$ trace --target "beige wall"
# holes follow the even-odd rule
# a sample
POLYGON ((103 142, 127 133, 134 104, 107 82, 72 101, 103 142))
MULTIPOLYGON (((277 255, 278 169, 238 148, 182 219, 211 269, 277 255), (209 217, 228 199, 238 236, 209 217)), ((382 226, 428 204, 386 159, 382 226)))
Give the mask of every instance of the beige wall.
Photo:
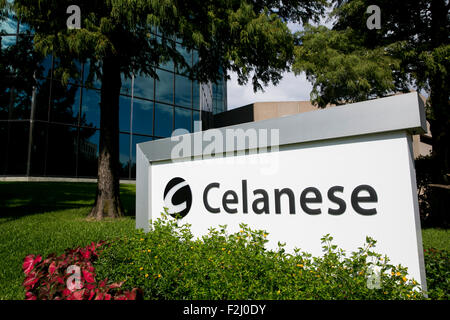
POLYGON ((313 111, 319 109, 312 105, 310 101, 290 101, 288 102, 258 102, 253 104, 254 112, 254 120, 257 121, 273 118, 281 117, 295 114, 305 112, 313 111))
MULTIPOLYGON (((306 112, 318 110, 319 108, 315 106, 309 101, 293 101, 283 102, 257 102, 253 104, 254 121, 258 121, 268 119, 280 117, 306 112)), ((413 147, 414 157, 416 158, 419 156, 425 156, 430 154, 432 149, 431 145, 420 141, 420 135, 415 135, 413 138, 413 147)), ((431 137, 429 127, 429 123, 427 122, 428 131, 423 135, 429 138, 431 137)), ((424 97, 420 97, 425 101, 424 97)), ((333 104, 328 106, 334 106, 333 104)))

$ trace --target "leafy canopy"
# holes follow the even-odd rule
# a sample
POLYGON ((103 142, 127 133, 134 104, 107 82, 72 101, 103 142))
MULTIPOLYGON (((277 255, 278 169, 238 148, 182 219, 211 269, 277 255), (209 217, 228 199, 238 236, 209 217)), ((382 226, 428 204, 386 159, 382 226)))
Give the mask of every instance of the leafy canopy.
POLYGON ((299 46, 295 48, 295 61, 292 69, 297 73, 305 72, 308 78, 313 84, 312 100, 322 107, 329 103, 337 103, 360 101, 397 92, 408 91, 412 88, 439 91, 448 90, 448 73, 450 53, 449 35, 450 23, 448 12, 450 5, 448 1, 441 0, 431 1, 426 0, 398 1, 379 0, 375 3, 381 8, 381 29, 369 30, 365 24, 371 14, 366 13, 367 8, 374 3, 369 0, 334 0, 334 9, 329 16, 335 20, 331 30, 324 27, 306 27, 304 31, 297 34, 299 46), (429 79, 440 79, 432 84, 429 79))
POLYGON ((306 21, 311 18, 317 20, 324 8, 325 0, 285 1, 216 0, 78 0, 17 0, 14 5, 15 10, 22 21, 30 25, 34 33, 34 42, 37 49, 44 53, 52 52, 61 59, 64 75, 68 77, 74 56, 82 61, 89 59, 96 63, 97 68, 106 57, 120 57, 121 71, 126 75, 141 73, 157 77, 152 67, 170 59, 174 61, 176 67, 186 69, 190 77, 195 77, 201 81, 218 79, 221 70, 232 70, 238 73, 238 82, 245 85, 251 76, 254 90, 260 89, 269 82, 278 83, 282 72, 287 71, 293 55, 293 38, 286 24, 287 20, 306 21), (70 30, 66 27, 67 7, 74 4, 81 8, 82 28, 78 30, 70 30), (174 39, 180 42, 183 47, 198 50, 199 62, 191 68, 176 49, 174 39), (155 37, 155 33, 159 33, 163 38, 155 37))

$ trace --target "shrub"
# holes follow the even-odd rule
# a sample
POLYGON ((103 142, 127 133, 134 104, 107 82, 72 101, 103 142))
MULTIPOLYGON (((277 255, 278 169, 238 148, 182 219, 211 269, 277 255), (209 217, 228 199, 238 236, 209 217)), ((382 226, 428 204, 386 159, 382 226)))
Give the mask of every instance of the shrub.
POLYGON ((24 259, 23 270, 26 276, 23 285, 26 290, 25 300, 89 300, 93 299, 98 300, 133 300, 137 298, 140 290, 123 291, 117 290, 123 284, 119 283, 107 284, 107 279, 99 282, 95 281, 95 269, 92 264, 98 256, 97 250, 104 246, 103 241, 97 244, 93 243, 85 248, 78 248, 65 251, 61 256, 49 255, 44 261, 41 256, 29 255, 24 259))
POLYGON ((104 249, 95 264, 98 274, 114 281, 123 283, 123 288, 141 287, 145 299, 324 299, 422 299, 423 296, 414 280, 406 278, 407 268, 390 265, 388 259, 372 251, 376 242, 368 237, 365 245, 349 256, 341 249, 332 243, 332 237, 328 235, 322 238, 324 253, 321 257, 314 257, 297 249, 293 254, 286 253, 281 243, 275 251, 265 250, 264 245, 267 241, 267 234, 263 231, 254 231, 242 223, 240 232, 228 234, 225 226, 221 226, 220 230, 210 229, 209 234, 199 239, 194 239, 189 225, 179 226, 172 220, 162 219, 155 222, 151 232, 145 233, 138 231, 132 236, 117 239, 104 249), (376 267, 380 269, 379 286, 370 284, 372 278, 371 271, 376 267))
POLYGON ((429 248, 424 250, 424 255, 426 271, 428 290, 429 297, 432 299, 443 299, 447 300, 450 299, 450 253, 446 250, 440 250, 433 248, 429 248))

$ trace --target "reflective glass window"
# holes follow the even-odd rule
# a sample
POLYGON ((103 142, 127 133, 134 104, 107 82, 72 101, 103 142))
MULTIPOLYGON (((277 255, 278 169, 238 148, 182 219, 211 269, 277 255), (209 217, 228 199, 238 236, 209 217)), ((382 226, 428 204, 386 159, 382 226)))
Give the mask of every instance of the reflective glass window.
POLYGON ((128 134, 120 134, 119 139, 119 151, 120 173, 120 177, 123 178, 127 178, 129 177, 130 155, 130 135, 128 134))
POLYGON ((12 109, 9 115, 11 119, 19 120, 26 119, 30 119, 30 115, 32 96, 32 88, 29 83, 18 83, 18 84, 13 91, 12 98, 13 103, 12 104, 12 109))
POLYGON ((153 138, 151 137, 135 135, 133 135, 132 140, 132 159, 131 166, 132 164, 131 171, 131 178, 134 179, 136 178, 136 146, 137 144, 153 140, 153 138))
POLYGON ((48 147, 46 163, 46 174, 50 176, 74 176, 76 173, 76 164, 77 142, 77 134, 78 132, 76 127, 60 125, 55 125, 51 124, 48 128, 48 147))
MULTIPOLYGON (((68 62, 64 62, 65 65, 69 65, 70 62, 71 64, 71 77, 69 77, 68 81, 69 83, 81 85, 82 83, 81 73, 82 63, 77 60, 75 60, 68 62)), ((56 79, 61 80, 63 76, 60 69, 59 71, 58 68, 61 64, 62 66, 61 58, 55 56, 54 59, 54 67, 53 78, 56 79)))
POLYGON ((198 81, 194 81, 193 84, 193 109, 196 110, 200 110, 200 85, 198 81))
POLYGON ((191 126, 192 122, 191 117, 192 110, 176 107, 175 110, 175 129, 180 129, 180 128, 188 130, 190 132, 192 131, 191 126))
POLYGON ((1 41, 1 48, 4 49, 5 49, 15 44, 16 42, 16 36, 2 36, 0 37, 1 41))
POLYGON ((16 34, 17 32, 17 19, 11 14, 9 14, 7 18, 3 20, 0 21, 0 32, 6 34, 16 34))
POLYGON ((8 124, 5 120, 5 122, 0 122, 0 150, 3 150, 3 152, 0 152, 0 175, 5 175, 6 164, 8 149, 7 149, 8 129, 8 124))
POLYGON ((131 109, 131 98, 124 96, 121 95, 119 99, 119 130, 123 132, 130 132, 130 119, 131 113, 130 115, 131 109))
MULTIPOLYGON (((52 81, 47 79, 41 81, 38 87, 37 91, 36 100, 36 104, 35 119, 38 120, 49 121, 49 103, 51 103, 50 96, 52 81)), ((78 115, 78 110, 77 113, 78 115)))
POLYGON ((200 131, 200 125, 199 121, 201 120, 201 116, 199 111, 193 111, 193 120, 192 118, 193 123, 192 127, 194 132, 200 131))
POLYGON ((37 74, 38 83, 40 84, 48 78, 51 78, 52 62, 52 57, 53 56, 49 55, 43 59, 40 63, 38 67, 37 74))
POLYGON ((125 75, 123 74, 121 74, 121 94, 128 95, 130 95, 131 97, 132 91, 132 79, 130 78, 125 77, 125 75))
POLYGON ((144 98, 147 99, 154 100, 154 80, 152 77, 148 76, 144 76, 138 75, 140 76, 135 76, 134 87, 134 97, 144 98))
MULTIPOLYGON (((159 65, 159 68, 167 70, 173 72, 174 70, 174 64, 172 60, 170 58, 168 61, 164 62, 159 65)), ((163 41, 163 38, 159 36, 156 37, 158 43, 161 44, 164 40, 166 44, 166 46, 171 46, 173 45, 173 41, 169 40, 166 37, 163 41)))
POLYGON ((80 125, 87 126, 92 126, 100 129, 100 91, 95 90, 91 89, 83 89, 82 108, 81 121, 80 125))
POLYGON ((85 177, 96 177, 97 175, 98 162, 99 150, 99 145, 100 131, 92 128, 80 128, 79 137, 78 162, 78 176, 85 177))
POLYGON ((33 135, 31 152, 30 173, 32 175, 36 175, 40 176, 45 175, 46 148, 47 146, 47 131, 48 123, 35 122, 33 126, 33 135))
POLYGON ((176 75, 175 78, 175 104, 177 105, 191 108, 192 104, 192 81, 191 81, 186 77, 178 75, 176 75))
POLYGON ((9 125, 9 134, 6 140, 6 154, 7 152, 6 168, 5 173, 9 175, 25 175, 27 168, 28 153, 29 131, 29 122, 27 121, 25 122, 11 122, 9 125))
POLYGON ((3 86, 1 86, 0 89, 0 120, 7 120, 9 116, 9 111, 11 99, 12 98, 11 93, 11 88, 3 86))
POLYGON ((93 65, 89 59, 88 61, 84 63, 83 80, 85 86, 89 88, 92 88, 101 89, 101 79, 98 78, 97 70, 95 70, 100 68, 97 62, 97 65, 93 65))
POLYGON ((173 107, 171 106, 160 104, 155 104, 155 135, 161 137, 167 137, 171 136, 173 129, 173 107))
MULTIPOLYGON (((192 64, 192 51, 187 49, 188 48, 184 48, 181 44, 177 43, 176 46, 177 51, 182 55, 186 64, 190 67, 192 64)), ((188 69, 186 66, 180 65, 176 67, 176 72, 180 74, 187 75, 188 69)))
POLYGON ((143 100, 135 98, 133 101, 133 133, 153 135, 153 114, 154 102, 152 101, 143 100))
POLYGON ((174 93, 174 73, 168 72, 163 70, 157 69, 157 74, 159 78, 160 79, 156 81, 156 101, 169 103, 171 104, 173 103, 174 93))
MULTIPOLYGON (((55 80, 57 81, 53 81, 52 89, 51 108, 51 122, 57 122, 76 125, 78 124, 78 119, 80 104, 80 94, 81 88, 77 86, 71 85, 64 86, 59 80, 55 80)), ((43 105, 45 108, 45 103, 46 102, 42 101, 43 105)))

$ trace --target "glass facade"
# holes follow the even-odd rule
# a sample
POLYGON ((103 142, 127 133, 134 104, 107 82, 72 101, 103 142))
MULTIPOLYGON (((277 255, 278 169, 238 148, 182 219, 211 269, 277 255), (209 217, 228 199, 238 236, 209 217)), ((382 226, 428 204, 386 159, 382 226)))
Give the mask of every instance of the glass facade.
MULTIPOLYGON (((62 176, 67 177, 96 177, 99 148, 100 108, 100 82, 95 79, 89 82, 87 78, 90 66, 89 62, 77 64, 81 77, 69 80, 64 86, 54 71, 59 59, 53 56, 40 58, 36 70, 36 54, 27 52, 25 48, 31 48, 32 38, 26 29, 11 16, 7 20, 0 22, 0 58, 7 75, 0 80, 0 175, 62 176), (24 57, 17 57, 18 52, 23 52, 24 57), (34 79, 37 87, 33 87, 34 79)), ((121 168, 121 178, 134 180, 136 169, 136 144, 143 142, 171 136, 173 129, 184 128, 191 132, 194 130, 194 121, 199 121, 201 117, 200 84, 186 77, 184 68, 176 68, 170 61, 154 67, 159 80, 143 75, 135 75, 131 79, 123 78, 119 106, 120 122, 119 151, 121 168)), ((222 81, 213 85, 212 109, 214 114, 226 111, 226 82, 222 81)), ((190 64, 196 63, 196 54, 177 43, 177 47, 190 64)))

